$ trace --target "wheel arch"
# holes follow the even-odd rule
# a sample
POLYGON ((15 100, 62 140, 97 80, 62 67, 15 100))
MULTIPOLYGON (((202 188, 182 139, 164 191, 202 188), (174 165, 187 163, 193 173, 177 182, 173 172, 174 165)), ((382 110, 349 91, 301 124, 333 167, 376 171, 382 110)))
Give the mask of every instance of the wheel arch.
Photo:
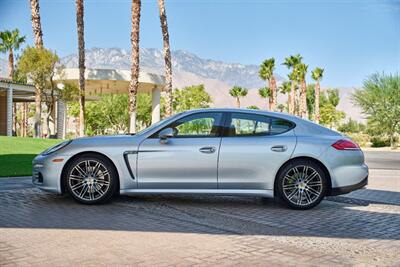
POLYGON ((70 163, 75 159, 83 155, 88 154, 94 154, 103 157, 109 161, 115 169, 118 177, 117 182, 117 191, 115 192, 119 192, 120 184, 120 176, 118 170, 118 169, 114 163, 111 159, 111 158, 104 154, 96 151, 85 151, 78 153, 73 156, 67 160, 63 167, 60 178, 61 192, 64 194, 66 191, 65 184, 65 180, 64 178, 66 174, 67 169, 70 163))
POLYGON ((274 197, 276 197, 277 191, 277 182, 276 184, 277 178, 283 168, 292 162, 298 160, 306 160, 314 162, 314 163, 319 165, 322 168, 328 179, 328 183, 327 194, 325 195, 329 196, 331 192, 332 186, 331 176, 329 171, 327 167, 319 160, 315 158, 308 156, 299 156, 292 158, 287 161, 283 164, 282 165, 277 172, 274 181, 274 197))

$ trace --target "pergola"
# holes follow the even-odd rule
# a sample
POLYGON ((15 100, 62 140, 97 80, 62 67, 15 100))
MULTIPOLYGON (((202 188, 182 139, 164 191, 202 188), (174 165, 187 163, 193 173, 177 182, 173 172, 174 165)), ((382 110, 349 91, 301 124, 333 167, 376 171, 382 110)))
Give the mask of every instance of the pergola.
MULTIPOLYGON (((98 100, 101 95, 108 94, 129 94, 130 74, 130 70, 114 69, 101 69, 87 68, 85 72, 85 95, 87 100, 98 100)), ((158 122, 160 119, 160 93, 165 84, 165 80, 164 76, 152 73, 140 72, 139 77, 139 84, 138 93, 150 93, 152 96, 152 123, 158 122)), ((79 68, 66 68, 55 80, 61 82, 78 84, 79 78, 79 68)))
MULTIPOLYGON (((110 69, 92 69, 90 68, 85 70, 85 91, 86 99, 90 101, 96 101, 104 94, 128 94, 129 90, 130 74, 130 70, 110 69)), ((13 82, 7 79, 0 79, 0 135, 12 136, 13 120, 13 103, 18 102, 34 102, 35 90, 34 86, 30 84, 22 84, 13 82)), ((152 93, 152 124, 160 120, 160 95, 165 83, 164 77, 160 75, 144 72, 140 72, 138 93, 152 93)), ((65 138, 65 105, 61 101, 57 101, 56 106, 56 120, 57 138, 65 138)), ((79 69, 75 68, 68 68, 63 70, 61 75, 54 77, 54 81, 58 84, 67 83, 71 83, 78 84, 79 76, 79 69)))
POLYGON ((4 79, 0 78, 0 135, 12 136, 13 124, 13 103, 20 102, 33 102, 35 94, 35 87, 30 84, 23 84, 14 82, 8 79, 4 79))

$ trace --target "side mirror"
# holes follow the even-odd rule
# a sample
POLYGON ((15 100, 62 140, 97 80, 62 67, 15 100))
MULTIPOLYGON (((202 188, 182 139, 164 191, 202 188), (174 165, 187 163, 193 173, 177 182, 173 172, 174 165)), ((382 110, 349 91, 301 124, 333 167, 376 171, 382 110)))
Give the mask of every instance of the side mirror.
POLYGON ((166 143, 168 138, 170 138, 174 137, 174 129, 172 128, 166 128, 159 132, 159 134, 160 142, 162 143, 166 143))

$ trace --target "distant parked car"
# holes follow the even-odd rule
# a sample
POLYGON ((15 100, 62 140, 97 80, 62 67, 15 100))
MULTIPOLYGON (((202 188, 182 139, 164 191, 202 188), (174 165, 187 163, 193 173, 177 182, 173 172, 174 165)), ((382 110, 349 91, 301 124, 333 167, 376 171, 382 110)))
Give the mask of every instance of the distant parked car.
POLYGON ((308 209, 317 205, 325 196, 343 194, 364 187, 368 180, 368 168, 364 162, 364 155, 356 143, 334 131, 291 115, 255 110, 229 109, 205 109, 184 112, 165 119, 134 135, 103 136, 83 138, 66 141, 47 150, 36 157, 33 162, 33 183, 43 190, 59 193, 67 192, 80 203, 93 204, 108 201, 118 192, 122 195, 143 194, 147 193, 252 195, 256 196, 275 197, 295 209, 308 209))

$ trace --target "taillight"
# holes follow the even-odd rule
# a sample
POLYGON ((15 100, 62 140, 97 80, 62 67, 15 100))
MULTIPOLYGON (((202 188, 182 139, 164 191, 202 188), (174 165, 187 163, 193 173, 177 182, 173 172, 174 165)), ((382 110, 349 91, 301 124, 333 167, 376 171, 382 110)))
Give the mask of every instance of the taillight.
POLYGON ((332 147, 333 147, 338 150, 360 150, 360 147, 355 142, 348 140, 347 140, 341 139, 343 140, 339 140, 333 144, 332 143, 332 147))

